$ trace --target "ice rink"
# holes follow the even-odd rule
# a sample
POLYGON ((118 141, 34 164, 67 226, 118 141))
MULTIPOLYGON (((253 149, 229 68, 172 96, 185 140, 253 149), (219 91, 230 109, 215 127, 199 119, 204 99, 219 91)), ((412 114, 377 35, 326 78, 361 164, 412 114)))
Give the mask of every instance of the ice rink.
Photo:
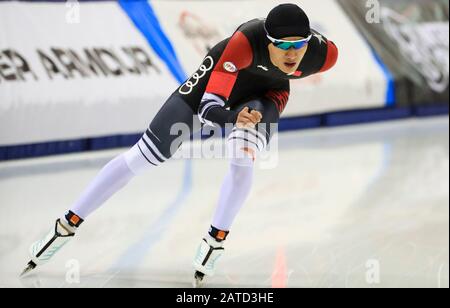
MULTIPOLYGON (((282 133, 279 137, 279 162, 274 170, 256 170, 255 185, 250 198, 236 220, 225 247, 225 254, 219 262, 217 275, 206 282, 211 287, 449 287, 449 121, 447 117, 405 120, 383 123, 282 133)), ((105 163, 124 149, 0 163, 0 287, 191 287, 192 272, 191 265, 195 251, 210 223, 221 182, 229 164, 222 160, 174 160, 135 179, 85 222, 76 237, 49 263, 35 270, 33 274, 23 279, 17 278, 28 261, 28 247, 51 227, 55 218, 60 217, 105 163)))

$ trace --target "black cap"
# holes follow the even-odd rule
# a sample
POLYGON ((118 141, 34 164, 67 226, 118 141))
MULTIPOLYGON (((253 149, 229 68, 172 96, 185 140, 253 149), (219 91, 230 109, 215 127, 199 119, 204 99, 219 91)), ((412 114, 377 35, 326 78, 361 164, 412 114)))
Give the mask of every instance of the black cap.
POLYGON ((311 33, 310 24, 309 19, 305 12, 298 6, 294 4, 281 4, 272 9, 268 15, 265 24, 266 29, 269 35, 274 38, 279 39, 286 37, 299 36, 304 37, 308 37, 311 33))

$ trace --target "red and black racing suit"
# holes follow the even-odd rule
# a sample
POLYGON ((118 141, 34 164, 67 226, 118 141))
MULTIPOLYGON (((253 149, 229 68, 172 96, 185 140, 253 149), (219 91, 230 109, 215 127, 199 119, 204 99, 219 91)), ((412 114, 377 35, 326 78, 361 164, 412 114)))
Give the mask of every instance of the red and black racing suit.
MULTIPOLYGON (((168 158, 172 156, 183 140, 189 139, 190 135, 183 138, 177 135, 170 135, 170 129, 174 123, 184 123, 190 128, 192 133, 195 125, 192 120, 197 116, 202 123, 223 126, 228 123, 235 123, 240 110, 247 106, 261 112, 263 116, 262 124, 278 123, 280 115, 286 106, 289 98, 289 80, 302 78, 329 70, 337 61, 338 51, 334 43, 316 31, 312 30, 313 35, 303 59, 294 74, 289 75, 283 72, 273 65, 270 59, 268 46, 271 42, 266 36, 263 19, 255 19, 241 25, 231 37, 224 40, 215 45, 204 59, 199 69, 173 93, 152 121, 146 134, 152 141, 163 155, 168 158), (177 144, 173 145, 174 140, 177 144)), ((265 142, 269 143, 271 133, 267 133, 265 142)))

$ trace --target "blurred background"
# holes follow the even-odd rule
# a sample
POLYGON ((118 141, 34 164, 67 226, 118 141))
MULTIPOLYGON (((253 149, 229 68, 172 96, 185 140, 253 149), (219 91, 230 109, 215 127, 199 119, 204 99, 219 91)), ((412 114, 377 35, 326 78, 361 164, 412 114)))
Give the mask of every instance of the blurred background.
MULTIPOLYGON (((49 264, 27 279, 18 280, 18 275, 28 260, 27 249, 71 204, 104 164, 137 141, 153 117, 173 91, 195 71, 210 48, 233 33, 239 25, 254 18, 264 18, 278 3, 295 2, 308 13, 313 28, 335 42, 340 52, 337 65, 329 72, 291 82, 291 96, 279 126, 276 169, 256 171, 255 186, 251 196, 235 223, 218 274, 209 283, 214 287, 449 287, 449 122, 449 2, 445 0, 329 0, 314 1, 236 0, 71 1, 0 1, 0 287, 184 287, 189 285, 192 274, 191 265, 196 246, 209 225, 227 162, 222 160, 173 160, 149 174, 139 177, 115 196, 83 225, 76 240, 72 242, 49 264)), ((183 147, 193 148, 201 146, 195 141, 183 147)))

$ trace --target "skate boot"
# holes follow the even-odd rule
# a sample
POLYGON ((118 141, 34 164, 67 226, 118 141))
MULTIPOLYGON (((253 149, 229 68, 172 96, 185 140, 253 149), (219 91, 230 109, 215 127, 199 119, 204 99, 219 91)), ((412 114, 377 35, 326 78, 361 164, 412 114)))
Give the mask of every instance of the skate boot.
POLYGON ((72 212, 69 211, 65 218, 57 219, 52 229, 40 240, 32 244, 29 251, 31 258, 27 266, 21 274, 20 276, 23 276, 38 266, 47 263, 69 240, 73 238, 77 229, 83 220, 72 212))
POLYGON ((228 232, 218 230, 212 227, 209 233, 202 241, 200 245, 197 250, 193 265, 195 270, 193 284, 194 288, 199 287, 204 283, 205 276, 213 277, 217 260, 220 258, 224 251, 223 242, 228 234, 228 232))

